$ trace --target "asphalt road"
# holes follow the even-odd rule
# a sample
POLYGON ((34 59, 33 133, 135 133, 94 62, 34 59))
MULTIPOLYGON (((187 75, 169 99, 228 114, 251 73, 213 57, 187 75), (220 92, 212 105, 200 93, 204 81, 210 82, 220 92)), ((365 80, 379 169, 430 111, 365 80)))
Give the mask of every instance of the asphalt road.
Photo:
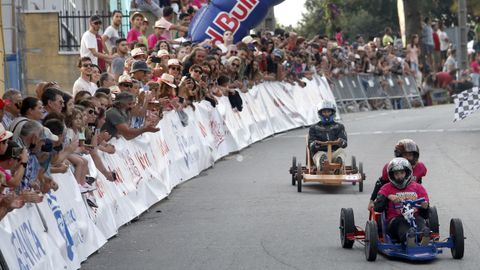
POLYGON ((457 269, 479 269, 480 261, 480 212, 479 208, 480 190, 480 178, 476 170, 480 167, 479 149, 480 113, 457 123, 453 123, 453 104, 412 110, 371 112, 342 115, 349 137, 348 155, 356 155, 357 161, 363 161, 367 180, 362 194, 356 186, 326 187, 312 184, 304 185, 303 193, 297 193, 296 187, 291 186, 288 170, 293 155, 299 156, 304 163, 305 135, 308 129, 299 129, 279 135, 255 144, 237 154, 225 158, 212 168, 175 189, 168 199, 156 205, 138 221, 120 229, 118 236, 112 239, 96 254, 92 256, 82 265, 82 269, 260 269, 457 269), (384 164, 393 158, 393 145, 401 138, 411 138, 419 144, 421 152, 420 159, 427 165, 428 173, 423 181, 432 203, 438 207, 441 236, 447 237, 450 218, 457 217, 462 218, 466 238, 465 257, 461 260, 453 260, 448 249, 431 263, 409 263, 378 256, 376 262, 366 262, 361 244, 356 244, 352 250, 341 249, 338 228, 340 208, 353 207, 355 215, 356 224, 363 227, 368 217, 367 206, 369 196, 384 164))

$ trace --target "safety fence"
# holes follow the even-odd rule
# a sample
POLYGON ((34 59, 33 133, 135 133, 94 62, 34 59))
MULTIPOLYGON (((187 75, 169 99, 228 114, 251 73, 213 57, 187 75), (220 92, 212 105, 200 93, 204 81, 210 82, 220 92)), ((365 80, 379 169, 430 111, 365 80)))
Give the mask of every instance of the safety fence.
POLYGON ((219 104, 214 108, 206 101, 194 104, 196 109, 189 108, 185 109, 189 119, 189 125, 183 127, 176 111, 167 112, 159 123, 160 131, 156 133, 148 133, 129 141, 122 138, 110 141, 116 146, 116 153, 111 155, 102 153, 102 159, 106 166, 117 173, 117 181, 111 182, 98 173, 91 159, 89 159, 91 175, 97 178, 96 189, 93 193, 99 208, 89 207, 80 192, 72 172, 51 175, 60 186, 58 191, 45 194, 43 202, 38 204, 29 204, 8 214, 0 223, 0 249, 9 269, 78 269, 81 262, 105 244, 108 239, 118 233, 118 228, 127 223, 170 194, 175 186, 198 175, 201 171, 211 167, 214 162, 232 152, 238 151, 253 143, 277 133, 312 124, 318 121, 316 105, 323 100, 335 100, 325 77, 314 77, 312 81, 304 80, 308 84, 305 88, 277 82, 268 82, 255 86, 247 94, 241 93, 244 104, 243 110, 239 112, 233 111, 227 97, 219 98, 219 104))
POLYGON ((423 102, 414 77, 410 76, 396 75, 391 75, 379 76, 371 74, 360 74, 356 75, 347 75, 331 81, 333 87, 332 91, 339 107, 340 111, 345 112, 379 109, 399 109, 423 106, 423 102))

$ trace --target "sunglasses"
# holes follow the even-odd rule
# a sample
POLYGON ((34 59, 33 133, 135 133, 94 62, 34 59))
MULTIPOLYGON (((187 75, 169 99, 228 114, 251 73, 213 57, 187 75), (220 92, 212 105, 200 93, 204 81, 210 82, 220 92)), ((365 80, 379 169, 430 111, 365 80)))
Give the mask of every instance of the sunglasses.
POLYGON ((100 25, 103 23, 101 21, 97 21, 92 23, 95 25, 100 25))
POLYGON ((170 66, 169 68, 173 70, 175 70, 179 71, 182 69, 180 67, 170 66))
POLYGON ((235 67, 239 67, 239 65, 237 64, 232 63, 231 66, 235 67))
POLYGON ((233 54, 235 55, 239 52, 235 51, 230 51, 230 54, 233 54))
POLYGON ((200 70, 196 69, 197 70, 193 70, 193 72, 200 73, 200 74, 204 71, 200 70))
POLYGON ((93 67, 95 65, 93 64, 82 64, 82 67, 89 68, 89 67, 93 67))

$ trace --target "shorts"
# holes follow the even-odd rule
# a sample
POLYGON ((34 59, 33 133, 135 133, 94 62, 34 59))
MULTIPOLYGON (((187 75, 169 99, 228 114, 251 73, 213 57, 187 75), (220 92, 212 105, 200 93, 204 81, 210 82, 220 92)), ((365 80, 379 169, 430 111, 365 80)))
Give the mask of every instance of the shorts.
POLYGON ((423 44, 422 47, 422 51, 427 55, 431 55, 433 53, 434 49, 434 45, 428 44, 423 44))

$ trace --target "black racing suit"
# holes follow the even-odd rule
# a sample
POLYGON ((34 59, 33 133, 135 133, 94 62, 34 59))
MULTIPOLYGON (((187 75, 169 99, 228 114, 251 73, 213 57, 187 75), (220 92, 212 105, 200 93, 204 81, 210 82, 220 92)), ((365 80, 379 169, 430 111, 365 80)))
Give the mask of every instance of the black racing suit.
POLYGON ((325 145, 320 146, 320 145, 313 143, 316 141, 320 141, 324 142, 329 141, 335 141, 340 138, 341 144, 340 146, 336 145, 332 145, 332 151, 335 151, 339 148, 347 148, 347 135, 344 128, 343 124, 335 122, 325 124, 319 121, 318 123, 310 127, 309 132, 309 137, 308 142, 310 151, 312 158, 316 152, 320 151, 327 152, 328 147, 325 145))

